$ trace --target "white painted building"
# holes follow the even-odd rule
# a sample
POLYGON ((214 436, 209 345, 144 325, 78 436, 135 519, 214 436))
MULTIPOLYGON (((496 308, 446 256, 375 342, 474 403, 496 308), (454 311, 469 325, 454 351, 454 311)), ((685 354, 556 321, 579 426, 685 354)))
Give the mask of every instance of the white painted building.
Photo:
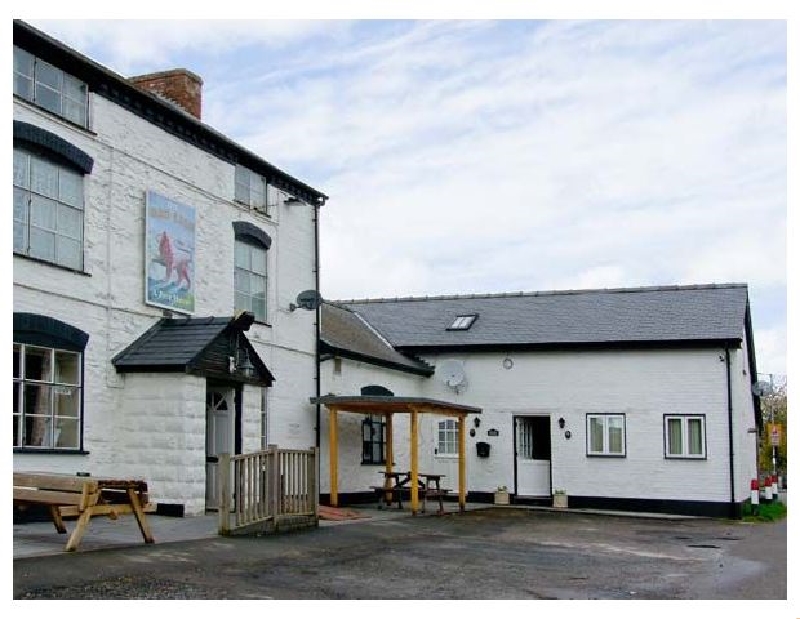
MULTIPOLYGON (((483 409, 469 420, 467 475, 470 500, 489 500, 497 487, 506 486, 517 502, 550 502, 557 489, 567 493, 571 505, 735 516, 755 475, 759 407, 750 390, 756 374, 746 286, 732 285, 343 302, 323 305, 322 338, 318 338, 319 312, 295 308, 300 291, 318 299, 318 210, 327 197, 200 122, 202 80, 185 69, 124 79, 24 23, 14 21, 14 469, 144 478, 161 513, 197 514, 214 507, 216 454, 250 452, 272 443, 289 448, 321 447, 321 494, 328 492, 326 416, 308 402, 320 393, 350 396, 377 385, 399 396, 447 400, 483 409)), ((339 493, 343 501, 373 498, 385 450, 380 420, 341 416, 339 493)), ((422 416, 420 469, 445 475, 445 487, 457 484, 454 421, 422 416)), ((409 469, 408 419, 396 419, 395 470, 409 469)))
POLYGON ((292 309, 300 291, 318 291, 317 214, 327 197, 200 122, 202 79, 182 69, 126 80, 24 23, 14 21, 14 297, 14 469, 140 477, 148 481, 151 498, 164 513, 196 514, 213 505, 215 453, 253 451, 268 442, 303 449, 315 445, 315 409, 307 402, 316 392, 316 312, 292 309))
MULTIPOLYGON (((756 474, 757 429, 761 423, 760 408, 751 391, 756 375, 746 286, 737 284, 521 294, 349 301, 324 304, 322 319, 322 394, 357 396, 365 386, 383 386, 399 397, 424 397, 482 408, 482 414, 469 418, 467 476, 470 501, 491 501, 494 491, 504 485, 518 503, 551 504, 553 493, 563 490, 571 506, 725 516, 739 514, 756 474)), ((369 422, 354 414, 340 416, 339 478, 340 502, 374 498, 368 487, 381 483, 382 460, 371 456, 380 452, 380 418, 369 422)), ((421 426, 420 471, 446 475, 445 486, 454 489, 458 479, 454 422, 423 415, 421 426)), ((395 429, 395 470, 409 470, 407 427, 395 429)), ((323 414, 322 498, 328 491, 326 421, 323 414)))

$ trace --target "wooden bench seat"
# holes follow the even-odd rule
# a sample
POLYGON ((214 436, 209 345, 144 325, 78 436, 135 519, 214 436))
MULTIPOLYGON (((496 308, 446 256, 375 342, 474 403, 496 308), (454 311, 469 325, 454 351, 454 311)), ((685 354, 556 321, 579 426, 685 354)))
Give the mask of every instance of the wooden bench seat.
POLYGON ((55 474, 14 472, 14 506, 41 505, 46 506, 57 532, 64 535, 67 531, 63 521, 63 517, 78 517, 77 524, 66 545, 68 551, 76 550, 90 519, 96 516, 107 516, 114 521, 121 514, 134 514, 145 542, 150 543, 154 541, 145 517, 145 512, 155 511, 147 499, 147 482, 135 480, 113 480, 55 474))

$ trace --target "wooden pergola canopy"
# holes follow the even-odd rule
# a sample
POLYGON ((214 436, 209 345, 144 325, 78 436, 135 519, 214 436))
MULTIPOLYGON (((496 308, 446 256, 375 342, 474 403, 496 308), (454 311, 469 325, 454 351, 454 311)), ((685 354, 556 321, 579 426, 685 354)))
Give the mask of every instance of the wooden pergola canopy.
POLYGON ((389 396, 323 396, 319 398, 311 398, 311 403, 324 405, 329 409, 335 409, 339 411, 367 414, 409 413, 414 412, 458 416, 469 414, 480 414, 482 409, 455 403, 425 398, 389 396))
POLYGON ((458 438, 458 485, 460 510, 464 511, 466 507, 466 418, 467 414, 480 414, 482 409, 475 407, 427 398, 367 395, 355 396, 336 396, 331 395, 311 399, 312 404, 323 405, 328 409, 329 419, 330 502, 334 506, 338 506, 338 412, 345 412, 374 415, 378 414, 386 416, 386 439, 387 443, 386 474, 392 473, 393 439, 392 418, 395 413, 410 414, 410 452, 411 458, 410 485, 412 514, 416 514, 418 510, 418 418, 420 414, 431 414, 457 418, 458 438))

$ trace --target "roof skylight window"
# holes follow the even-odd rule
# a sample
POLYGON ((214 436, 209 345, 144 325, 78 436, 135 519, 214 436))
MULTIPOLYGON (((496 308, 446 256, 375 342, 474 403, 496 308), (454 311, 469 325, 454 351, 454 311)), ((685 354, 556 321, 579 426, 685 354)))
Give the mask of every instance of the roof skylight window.
POLYGON ((461 315, 457 316, 453 322, 448 328, 448 330, 468 330, 476 320, 478 316, 477 314, 471 314, 467 315, 461 315))

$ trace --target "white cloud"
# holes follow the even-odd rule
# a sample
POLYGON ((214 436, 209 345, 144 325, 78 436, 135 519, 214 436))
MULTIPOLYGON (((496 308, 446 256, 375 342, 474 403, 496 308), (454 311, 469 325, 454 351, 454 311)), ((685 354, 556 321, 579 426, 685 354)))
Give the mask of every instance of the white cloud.
POLYGON ((322 288, 328 298, 740 281, 750 283, 760 367, 785 368, 786 316, 775 301, 786 289, 787 142, 786 133, 786 25, 782 22, 750 21, 474 22, 435 21, 400 23, 327 22, 263 23, 123 24, 57 23, 58 31, 80 49, 95 50, 121 67, 169 68, 198 62, 205 67, 204 120, 286 170, 332 196, 322 213, 322 288))
POLYGON ((329 32, 338 23, 312 20, 253 20, 231 19, 206 20, 202 19, 177 20, 171 19, 149 20, 96 19, 92 20, 30 20, 31 24, 59 39, 66 41, 79 50, 92 49, 94 54, 102 56, 108 68, 125 75, 171 68, 170 61, 178 55, 194 54, 223 55, 237 47, 256 44, 271 50, 329 32))

